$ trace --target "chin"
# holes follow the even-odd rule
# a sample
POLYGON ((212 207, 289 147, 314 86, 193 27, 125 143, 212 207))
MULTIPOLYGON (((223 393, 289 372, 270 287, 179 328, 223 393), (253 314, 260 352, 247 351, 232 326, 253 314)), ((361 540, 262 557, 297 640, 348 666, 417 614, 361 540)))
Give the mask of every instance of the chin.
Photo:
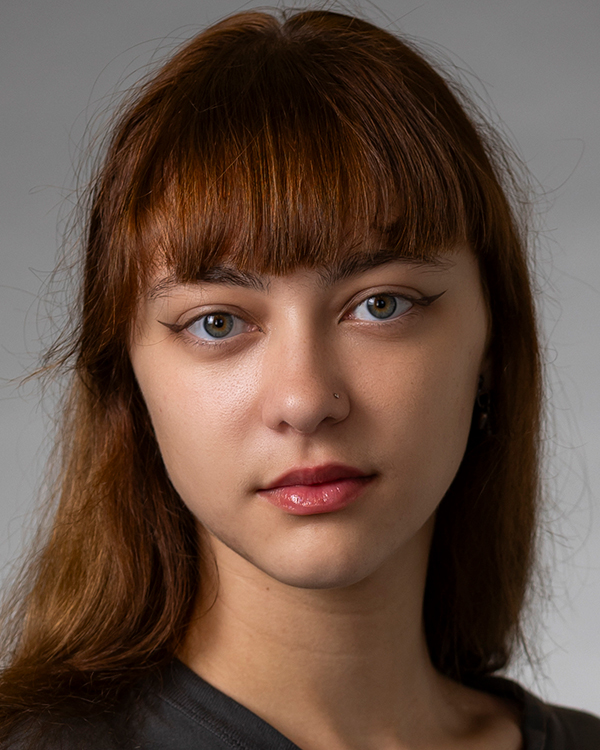
POLYGON ((291 517, 265 533, 263 524, 215 524, 211 527, 204 526, 218 565, 223 565, 240 577, 268 587, 271 580, 295 588, 319 590, 348 588, 368 579, 391 564, 394 569, 403 569, 417 558, 426 562, 433 528, 433 514, 406 514, 396 523, 381 523, 347 514, 313 517, 291 517))
POLYGON ((262 570, 271 578, 283 584, 296 588, 318 590, 339 589, 348 588, 359 583, 370 576, 379 566, 339 564, 334 566, 330 566, 325 569, 316 567, 312 565, 300 565, 292 569, 288 566, 263 566, 262 570))
POLYGON ((362 542, 330 544, 316 543, 303 545, 298 544, 283 550, 263 550, 258 554, 253 554, 246 551, 234 550, 257 569, 272 579, 291 587, 307 589, 337 589, 346 588, 357 584, 376 572, 393 552, 386 555, 381 546, 363 541, 362 542))

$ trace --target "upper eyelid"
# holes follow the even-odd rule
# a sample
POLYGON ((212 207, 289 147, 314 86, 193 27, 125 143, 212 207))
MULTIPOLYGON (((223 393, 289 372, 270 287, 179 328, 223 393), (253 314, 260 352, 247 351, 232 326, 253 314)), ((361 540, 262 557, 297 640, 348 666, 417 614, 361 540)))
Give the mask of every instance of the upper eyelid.
MULTIPOLYGON (((361 306, 374 297, 385 296, 407 300, 413 303, 416 303, 424 297, 416 297, 406 294, 395 293, 387 291, 378 291, 380 292, 371 293, 363 297, 357 301, 351 304, 343 315, 343 318, 356 311, 361 306)), ((412 309, 412 304, 409 309, 398 315, 393 318, 368 321, 362 321, 367 322, 383 323, 389 320, 395 320, 399 317, 402 317, 412 309)))
MULTIPOLYGON (((220 313, 231 315, 238 318, 243 321, 249 323, 250 321, 246 319, 243 315, 226 309, 226 306, 216 306, 213 308, 193 316, 189 321, 182 323, 169 324, 168 327, 176 328, 180 330, 184 330, 203 318, 212 315, 220 313)), ((396 293, 389 291, 380 291, 378 292, 371 292, 360 299, 350 303, 348 308, 353 309, 363 303, 372 297, 386 294, 390 296, 398 297, 416 302, 425 298, 412 295, 396 293)), ((165 322, 163 325, 167 325, 165 322)))
POLYGON ((168 323, 164 321, 158 320, 158 322, 176 333, 181 332, 185 330, 203 318, 212 315, 220 313, 230 315, 239 319, 248 324, 252 324, 252 321, 238 312, 233 312, 224 308, 227 306, 216 306, 211 309, 204 311, 192 316, 190 319, 180 323, 168 323))
MULTIPOLYGON (((393 290, 389 289, 372 290, 355 295, 353 299, 346 305, 344 315, 351 311, 372 297, 385 294, 407 300, 419 305, 427 306, 443 295, 446 290, 436 295, 423 295, 418 293, 414 294, 393 290)), ((210 306, 210 309, 200 312, 189 320, 181 323, 167 323, 159 320, 160 323, 174 332, 182 332, 204 317, 220 313, 224 313, 238 318, 248 324, 257 324, 250 320, 251 316, 245 316, 241 310, 233 311, 230 305, 210 306)))
MULTIPOLYGON (((229 331, 225 336, 219 337, 215 337, 209 336, 206 338, 199 334, 193 333, 190 330, 192 326, 207 317, 214 317, 219 315, 219 311, 215 311, 202 314, 198 316, 190 322, 185 325, 183 330, 202 343, 208 343, 211 345, 224 343, 229 340, 235 338, 244 331, 238 331, 233 335, 229 335, 234 331, 229 331)), ((249 323, 239 316, 228 313, 223 313, 225 312, 220 310, 221 314, 230 315, 245 326, 250 325, 249 323)))
POLYGON ((415 304, 423 306, 427 306, 445 294, 445 290, 438 294, 432 295, 413 294, 400 292, 392 290, 380 290, 375 292, 371 292, 350 303, 347 308, 347 311, 351 311, 368 300, 368 299, 382 295, 386 295, 403 299, 408 300, 415 304))

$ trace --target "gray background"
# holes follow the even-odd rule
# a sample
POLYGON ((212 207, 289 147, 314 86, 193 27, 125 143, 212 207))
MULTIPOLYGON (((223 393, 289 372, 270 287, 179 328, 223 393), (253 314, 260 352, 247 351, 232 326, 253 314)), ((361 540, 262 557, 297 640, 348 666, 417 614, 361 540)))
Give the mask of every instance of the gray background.
MULTIPOLYGON (((554 415, 548 434, 548 491, 546 564, 552 574, 552 602, 536 608, 545 616, 535 641, 543 658, 534 673, 518 663, 511 672, 552 701, 586 708, 600 714, 600 516, 600 330, 599 177, 600 3, 596 0, 379 0, 379 10, 365 3, 364 9, 375 22, 387 24, 383 11, 403 32, 429 40, 450 51, 453 61, 480 78, 504 124, 539 183, 542 196, 537 210, 540 215, 539 287, 545 295, 543 308, 554 415)), ((46 322, 38 317, 40 286, 52 268, 57 245, 57 219, 69 209, 74 170, 86 123, 127 72, 131 83, 159 45, 166 49, 229 12, 250 6, 227 0, 101 0, 2 0, 0 7, 0 378, 17 378, 34 363, 46 322)), ((34 388, 18 391, 6 384, 0 388, 0 563, 4 566, 18 551, 43 468, 45 422, 34 388)))

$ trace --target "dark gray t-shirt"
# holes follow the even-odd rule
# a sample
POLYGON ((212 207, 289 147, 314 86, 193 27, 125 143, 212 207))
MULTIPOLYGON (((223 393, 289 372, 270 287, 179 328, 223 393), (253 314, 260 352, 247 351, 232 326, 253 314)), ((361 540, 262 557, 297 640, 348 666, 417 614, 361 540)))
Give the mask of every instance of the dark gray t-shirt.
MULTIPOLYGON (((125 722, 121 716, 117 722, 78 721, 44 746, 46 750, 111 750, 116 747, 131 750, 300 750, 297 746, 270 725, 243 706, 206 682, 178 660, 174 660, 163 672, 160 679, 136 701, 132 717, 125 722)), ((477 688, 517 702, 521 709, 522 720, 521 725, 524 741, 523 750, 600 750, 600 719, 583 712, 545 704, 515 683, 501 678, 489 677, 472 684, 477 688)), ((16 749, 23 746, 18 743, 9 746, 16 749)))

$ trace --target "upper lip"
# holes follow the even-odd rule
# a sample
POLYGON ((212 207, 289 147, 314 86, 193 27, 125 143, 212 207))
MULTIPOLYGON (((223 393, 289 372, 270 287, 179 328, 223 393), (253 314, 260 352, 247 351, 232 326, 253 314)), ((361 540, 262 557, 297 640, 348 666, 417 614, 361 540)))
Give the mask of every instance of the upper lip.
POLYGON ((262 489, 268 490, 280 487, 299 485, 311 485, 334 481, 333 480, 360 477, 370 476, 358 468, 340 464, 331 463, 325 465, 313 467, 303 467, 294 469, 281 475, 271 483, 262 489))

